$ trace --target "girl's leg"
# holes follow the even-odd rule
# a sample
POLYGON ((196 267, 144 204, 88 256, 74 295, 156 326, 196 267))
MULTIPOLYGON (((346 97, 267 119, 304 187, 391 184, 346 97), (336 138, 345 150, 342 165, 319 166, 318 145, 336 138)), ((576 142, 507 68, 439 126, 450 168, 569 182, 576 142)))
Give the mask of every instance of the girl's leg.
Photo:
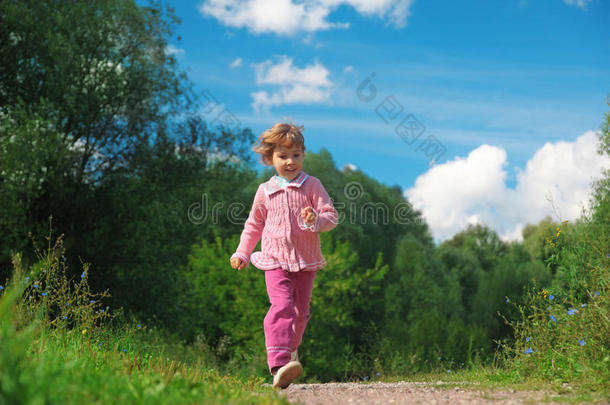
POLYGON ((286 364, 290 361, 292 346, 294 339, 294 332, 292 327, 295 317, 293 294, 294 287, 292 278, 289 273, 281 269, 264 271, 267 291, 271 305, 264 319, 265 345, 266 343, 268 364, 270 371, 275 367, 280 367, 286 364))
POLYGON ((309 308, 311 295, 317 271, 302 271, 297 273, 293 273, 294 289, 294 298, 293 296, 296 317, 293 324, 294 338, 292 345, 292 351, 296 350, 301 343, 304 332, 310 316, 309 308))

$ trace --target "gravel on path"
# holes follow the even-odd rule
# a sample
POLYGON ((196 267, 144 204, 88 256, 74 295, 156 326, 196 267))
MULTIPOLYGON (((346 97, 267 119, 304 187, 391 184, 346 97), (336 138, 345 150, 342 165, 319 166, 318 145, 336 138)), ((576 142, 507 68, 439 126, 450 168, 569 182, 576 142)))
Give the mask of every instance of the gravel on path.
POLYGON ((548 403, 553 404, 563 403, 558 395, 551 391, 518 391, 511 389, 495 389, 479 388, 473 383, 444 383, 440 381, 436 383, 422 382, 402 382, 388 383, 382 382, 358 383, 293 384, 286 389, 279 392, 291 402, 309 405, 325 404, 362 404, 366 405, 373 404, 490 404, 502 405, 548 403))

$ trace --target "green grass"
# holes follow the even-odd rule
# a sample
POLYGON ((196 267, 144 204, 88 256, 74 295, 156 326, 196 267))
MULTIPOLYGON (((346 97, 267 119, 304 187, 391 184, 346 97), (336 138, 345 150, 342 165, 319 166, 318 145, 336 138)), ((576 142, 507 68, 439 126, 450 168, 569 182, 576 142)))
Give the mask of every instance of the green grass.
POLYGON ((98 295, 92 294, 87 287, 86 269, 79 281, 67 280, 61 258, 61 241, 39 254, 39 262, 28 269, 23 269, 18 255, 14 259, 15 273, 9 284, 0 289, 0 404, 77 404, 88 403, 109 404, 287 404, 286 400, 263 384, 264 380, 260 377, 230 375, 216 366, 213 353, 204 344, 186 345, 172 342, 170 337, 157 330, 126 321, 123 316, 115 316, 99 306, 98 295))
POLYGON ((512 325, 515 331, 515 343, 506 347, 505 369, 522 379, 535 382, 544 381, 578 387, 579 392, 610 393, 610 288, 610 238, 608 225, 583 222, 571 226, 564 224, 562 228, 557 228, 557 236, 549 242, 555 249, 552 261, 557 264, 557 274, 554 284, 547 289, 530 291, 525 297, 525 305, 520 307, 521 319, 512 325))
POLYGON ((1 402, 30 404, 43 403, 79 404, 84 403, 175 404, 209 403, 258 404, 286 403, 261 385, 262 381, 256 378, 245 380, 234 377, 222 375, 217 370, 195 365, 188 365, 170 358, 140 354, 137 347, 125 352, 118 350, 118 342, 108 348, 89 347, 86 337, 82 342, 77 330, 62 337, 41 333, 34 337, 35 329, 12 334, 3 324, 2 333, 2 379, 0 391, 1 402))
POLYGON ((108 349, 89 347, 86 338, 81 341, 78 331, 71 332, 62 337, 40 333, 36 328, 15 333, 2 324, 2 379, 0 391, 1 402, 30 404, 45 403, 71 404, 92 403, 166 404, 219 403, 249 404, 286 403, 267 389, 263 388, 259 379, 244 380, 234 377, 221 375, 214 369, 189 365, 167 358, 141 355, 136 348, 126 352, 118 350, 118 342, 108 349))

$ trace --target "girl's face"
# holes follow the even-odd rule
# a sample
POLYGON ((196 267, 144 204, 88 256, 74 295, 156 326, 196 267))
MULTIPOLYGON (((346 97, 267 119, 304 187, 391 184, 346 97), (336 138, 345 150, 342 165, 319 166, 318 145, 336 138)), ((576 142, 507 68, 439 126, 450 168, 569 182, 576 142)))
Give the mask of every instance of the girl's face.
POLYGON ((300 173, 304 159, 304 152, 300 146, 293 146, 287 147, 278 145, 274 149, 272 159, 273 165, 278 175, 290 180, 292 180, 300 173))

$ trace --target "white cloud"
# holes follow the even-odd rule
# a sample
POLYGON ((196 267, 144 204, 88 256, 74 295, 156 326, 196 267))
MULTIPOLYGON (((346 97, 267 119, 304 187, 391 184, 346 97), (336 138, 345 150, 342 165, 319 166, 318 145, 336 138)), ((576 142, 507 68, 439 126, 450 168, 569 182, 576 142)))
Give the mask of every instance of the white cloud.
POLYGON ((293 59, 281 55, 275 64, 270 60, 253 65, 258 85, 280 86, 274 93, 263 90, 251 93, 253 100, 253 108, 257 111, 271 107, 287 104, 324 102, 330 99, 330 88, 332 84, 328 78, 329 72, 324 66, 317 61, 303 68, 293 66, 293 59))
POLYGON ((236 68, 241 66, 243 61, 242 62, 242 58, 237 58, 229 64, 229 67, 232 68, 236 68))
POLYGON ((588 205, 591 181, 601 174, 603 169, 610 167, 610 159, 597 153, 597 133, 588 131, 572 142, 547 143, 537 151, 527 163, 525 169, 516 169, 516 188, 510 188, 506 185, 508 160, 505 150, 496 146, 483 145, 475 149, 466 158, 458 157, 451 161, 431 168, 417 179, 414 187, 405 191, 405 196, 423 213, 436 239, 443 240, 464 229, 468 224, 481 223, 492 227, 505 239, 520 239, 523 226, 528 223, 536 223, 548 215, 560 220, 575 220, 588 205))
POLYGON ((524 228, 524 224, 518 223, 513 229, 500 234, 500 238, 503 240, 508 241, 520 241, 523 239, 522 234, 524 228))
POLYGON ((330 13, 342 5, 352 6, 359 14, 387 19, 388 23, 400 28, 406 26, 409 10, 413 0, 306 0, 302 1, 284 0, 205 0, 199 7, 199 11, 205 16, 210 16, 215 18, 225 25, 236 28, 246 28, 256 34, 267 33, 274 33, 280 35, 292 35, 298 32, 313 32, 335 28, 347 28, 350 24, 339 22, 332 22, 328 20, 330 13))
POLYGON ((348 163, 344 165, 341 170, 343 172, 352 171, 356 171, 358 167, 351 163, 348 163))
POLYGON ((588 4, 591 3, 592 0, 564 0, 564 3, 569 5, 573 5, 577 7, 582 9, 586 9, 588 4))
POLYGON ((347 73, 352 71, 353 70, 353 66, 351 65, 349 65, 347 66, 343 69, 344 74, 345 73, 347 73))
POLYGON ((177 47, 173 45, 169 44, 168 44, 165 49, 165 53, 169 55, 173 55, 180 56, 184 54, 185 52, 185 50, 177 47))

